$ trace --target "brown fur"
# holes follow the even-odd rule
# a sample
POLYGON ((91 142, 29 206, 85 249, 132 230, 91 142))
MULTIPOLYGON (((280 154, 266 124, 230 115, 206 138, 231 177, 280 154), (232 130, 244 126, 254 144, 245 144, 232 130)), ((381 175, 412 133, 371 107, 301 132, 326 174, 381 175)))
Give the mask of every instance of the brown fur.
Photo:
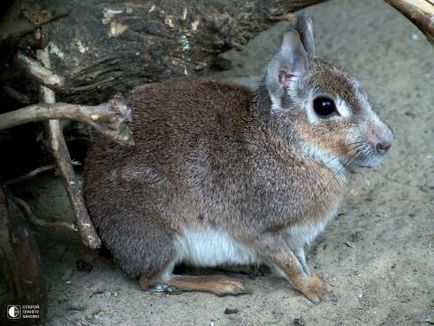
MULTIPOLYGON (((313 227, 326 223, 345 190, 346 174, 335 170, 306 152, 303 143, 307 142, 335 155, 347 155, 350 147, 345 138, 349 128, 355 128, 361 107, 351 92, 355 92, 349 80, 333 66, 319 59, 309 58, 309 69, 298 82, 299 91, 290 98, 279 98, 280 102, 290 106, 273 113, 272 104, 273 93, 288 97, 286 77, 291 75, 290 71, 280 79, 270 77, 254 93, 242 86, 206 78, 174 80, 138 88, 130 97, 129 104, 133 111, 133 121, 130 126, 134 135, 135 147, 123 147, 101 137, 97 138, 86 159, 84 192, 91 217, 103 241, 123 270, 133 276, 141 276, 141 285, 145 288, 161 281, 189 290, 209 291, 218 294, 237 294, 244 291, 244 286, 237 281, 213 277, 172 276, 171 270, 180 257, 179 239, 183 239, 185 230, 204 232, 211 229, 223 232, 255 253, 258 260, 272 265, 285 275, 294 287, 315 303, 325 297, 325 286, 320 278, 307 272, 301 254, 304 242, 293 248, 288 241, 288 231, 298 227, 313 227), (354 110, 354 121, 325 121, 312 126, 308 120, 305 108, 297 105, 296 97, 305 98, 309 88, 324 87, 330 95, 339 94, 354 110)), ((295 44, 282 44, 282 48, 270 65, 268 74, 279 73, 279 61, 293 55, 293 66, 281 65, 285 68, 305 69, 307 60, 301 46, 297 37, 291 35, 285 39, 295 44)))
POLYGON ((254 95, 246 88, 208 79, 194 80, 178 80, 150 86, 132 96, 130 103, 134 113, 134 121, 131 125, 135 142, 135 147, 122 147, 101 137, 97 139, 88 156, 85 167, 85 194, 90 213, 102 239, 125 271, 132 275, 148 274, 149 279, 157 276, 172 259, 174 253, 171 242, 184 225, 195 227, 210 225, 229 231, 236 237, 248 243, 260 242, 264 234, 278 234, 287 227, 297 224, 303 224, 306 218, 320 219, 327 214, 331 204, 343 186, 332 172, 317 162, 310 160, 297 152, 293 153, 279 138, 265 130, 262 122, 257 120, 250 104, 254 95), (332 190, 328 187, 333 184, 337 185, 332 190))

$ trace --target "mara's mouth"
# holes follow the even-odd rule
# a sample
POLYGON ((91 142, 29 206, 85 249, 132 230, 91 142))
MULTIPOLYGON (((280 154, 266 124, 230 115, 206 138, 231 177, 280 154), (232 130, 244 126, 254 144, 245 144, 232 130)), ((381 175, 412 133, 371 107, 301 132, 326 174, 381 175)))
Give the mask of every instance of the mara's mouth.
POLYGON ((353 166, 364 169, 374 169, 378 167, 384 159, 384 155, 379 155, 375 153, 372 154, 364 156, 363 155, 358 158, 358 159, 354 161, 353 166))
POLYGON ((354 164, 355 167, 365 169, 371 169, 375 168, 375 166, 361 163, 358 163, 354 164))
POLYGON ((345 158, 341 160, 342 165, 350 169, 353 168, 358 168, 373 169, 377 167, 383 160, 385 156, 383 153, 379 153, 376 149, 374 145, 367 142, 359 142, 348 152, 345 158))

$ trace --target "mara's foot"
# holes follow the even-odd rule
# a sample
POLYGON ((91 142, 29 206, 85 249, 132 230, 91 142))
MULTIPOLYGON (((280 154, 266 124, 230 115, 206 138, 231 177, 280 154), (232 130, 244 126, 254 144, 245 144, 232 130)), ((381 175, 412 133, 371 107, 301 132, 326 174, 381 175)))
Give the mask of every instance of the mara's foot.
POLYGON ((310 277, 306 277, 300 285, 295 287, 295 289, 302 293, 309 300, 314 303, 318 303, 324 301, 327 292, 325 283, 321 277, 316 274, 310 277))
POLYGON ((171 290, 174 288, 183 291, 192 291, 209 292, 219 296, 232 295, 240 295, 250 293, 247 289, 240 281, 223 276, 198 276, 174 275, 171 279, 160 282, 152 282, 144 280, 141 278, 139 283, 143 289, 154 289, 156 284, 160 284, 161 292, 165 292, 164 288, 171 290))

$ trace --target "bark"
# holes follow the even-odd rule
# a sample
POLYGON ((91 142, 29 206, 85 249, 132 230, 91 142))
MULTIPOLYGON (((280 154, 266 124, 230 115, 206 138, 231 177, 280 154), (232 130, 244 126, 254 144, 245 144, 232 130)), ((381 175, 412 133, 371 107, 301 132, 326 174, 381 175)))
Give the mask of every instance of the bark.
MULTIPOLYGON (((134 0, 42 0, 36 6, 32 0, 16 0, 10 7, 0 25, 0 42, 21 36, 43 25, 46 32, 39 42, 43 43, 50 39, 50 51, 52 55, 54 71, 62 73, 69 82, 60 93, 56 88, 58 99, 64 102, 94 104, 105 102, 114 94, 120 93, 125 94, 135 86, 149 82, 160 81, 171 77, 202 74, 207 72, 216 62, 218 54, 228 49, 240 47, 260 31, 264 30, 280 19, 287 19, 289 13, 326 0, 251 0, 241 1, 219 0, 164 0, 160 1, 134 0)), ((385 0, 416 24, 432 43, 434 38, 433 13, 433 0, 385 0)), ((7 83, 19 92, 21 87, 24 94, 25 83, 17 86, 17 77, 14 83, 7 83)), ((216 66, 225 69, 229 64, 222 65, 217 62, 216 66)), ((2 78, 7 82, 10 77, 2 78)), ((15 96, 9 92, 9 96, 15 96)))
POLYGON ((3 42, 7 40, 12 41, 21 37, 48 23, 67 16, 71 12, 71 8, 66 6, 62 8, 53 10, 47 10, 42 7, 35 1, 27 0, 9 1, 10 3, 6 0, 5 5, 6 12, 0 21, 0 42, 3 42))
POLYGON ((111 96, 119 92, 125 94, 134 87, 144 83, 158 81, 171 77, 201 74, 207 71, 221 52, 244 44, 255 35, 273 24, 280 19, 286 19, 288 12, 300 9, 324 0, 251 0, 241 1, 219 0, 199 0, 127 1, 115 0, 109 1, 91 0, 85 1, 49 0, 50 7, 62 8, 70 5, 73 9, 69 16, 47 26, 54 71, 64 73, 70 83, 65 90, 55 94, 64 102, 94 104, 104 102, 111 96))
POLYGON ((39 312, 40 318, 35 320, 19 320, 20 325, 28 325, 42 322, 45 314, 46 304, 46 285, 41 270, 41 265, 39 251, 32 233, 27 226, 20 211, 18 209, 14 199, 10 193, 0 183, 0 259, 3 273, 8 286, 8 292, 10 296, 3 305, 0 319, 0 323, 4 319, 6 325, 6 306, 11 304, 24 305, 39 305, 39 312))

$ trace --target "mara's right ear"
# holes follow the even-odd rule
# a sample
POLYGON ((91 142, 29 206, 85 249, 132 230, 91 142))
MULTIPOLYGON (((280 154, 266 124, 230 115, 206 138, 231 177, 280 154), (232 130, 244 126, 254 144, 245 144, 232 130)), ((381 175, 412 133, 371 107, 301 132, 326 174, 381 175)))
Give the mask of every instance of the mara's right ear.
POLYGON ((313 27, 313 21, 311 17, 307 15, 303 14, 298 14, 296 17, 296 25, 295 27, 300 36, 301 41, 305 49, 309 56, 315 56, 315 45, 313 27))
POLYGON ((308 67, 308 56, 298 34, 299 33, 294 30, 284 33, 281 45, 277 53, 276 53, 267 67, 265 81, 268 92, 273 101, 281 107, 282 98, 284 97, 291 80, 304 74, 308 67))

